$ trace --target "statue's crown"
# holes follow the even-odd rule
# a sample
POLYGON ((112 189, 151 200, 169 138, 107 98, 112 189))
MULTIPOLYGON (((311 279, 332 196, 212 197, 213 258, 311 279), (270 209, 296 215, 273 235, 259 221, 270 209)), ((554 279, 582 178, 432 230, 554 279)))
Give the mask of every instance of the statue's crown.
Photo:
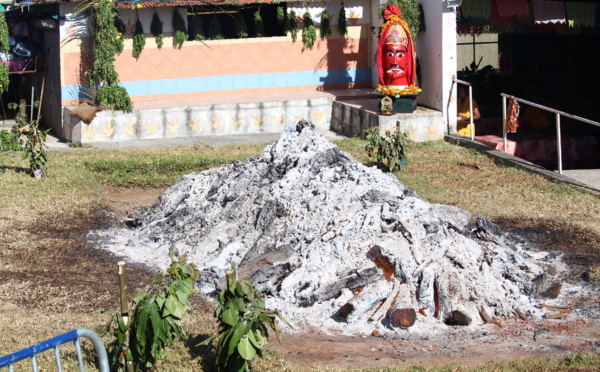
POLYGON ((395 23, 389 26, 389 30, 386 36, 385 43, 387 45, 392 44, 396 45, 398 44, 408 46, 408 38, 406 33, 403 27, 399 23, 395 23))

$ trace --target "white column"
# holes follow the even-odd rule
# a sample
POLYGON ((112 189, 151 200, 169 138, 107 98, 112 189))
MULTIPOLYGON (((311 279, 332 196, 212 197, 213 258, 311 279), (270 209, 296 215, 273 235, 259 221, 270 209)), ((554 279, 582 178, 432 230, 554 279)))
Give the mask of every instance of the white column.
POLYGON ((419 96, 418 103, 430 108, 442 111, 446 133, 454 133, 456 129, 456 88, 451 81, 456 73, 457 63, 456 40, 456 15, 453 8, 447 8, 444 0, 421 0, 424 11, 426 31, 416 38, 417 57, 420 65, 420 80, 419 85, 424 92, 419 96))

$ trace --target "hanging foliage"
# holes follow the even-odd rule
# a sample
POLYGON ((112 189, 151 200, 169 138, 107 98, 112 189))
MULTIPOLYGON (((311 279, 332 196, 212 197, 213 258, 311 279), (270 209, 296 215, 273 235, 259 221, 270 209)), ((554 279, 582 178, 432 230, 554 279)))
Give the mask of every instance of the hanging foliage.
POLYGON ((117 35, 114 40, 115 50, 116 48, 116 54, 121 54, 124 49, 124 43, 123 36, 125 33, 125 26, 122 19, 114 7, 113 9, 114 24, 117 31, 117 35))
POLYGON ((235 24, 235 32, 238 38, 248 38, 248 33, 246 24, 242 15, 240 11, 236 13, 235 24))
POLYGON ((203 25, 201 16, 196 15, 198 16, 194 16, 193 20, 194 40, 205 40, 206 38, 205 34, 204 33, 203 25))
POLYGON ((288 22, 288 27, 292 37, 292 41, 295 42, 297 39, 298 27, 297 22, 296 20, 297 16, 294 10, 291 10, 289 15, 288 22))
POLYGON ((339 14, 338 27, 340 32, 343 37, 346 37, 348 33, 347 28, 346 8, 345 7, 343 2, 342 1, 341 8, 339 14))
POLYGON ((145 45, 145 37, 143 27, 138 15, 136 22, 133 38, 132 53, 134 58, 138 59, 145 45))
POLYGON ((320 36, 321 40, 325 40, 326 37, 331 36, 332 33, 330 25, 329 16, 327 9, 325 9, 321 14, 320 32, 320 36))
POLYGON ((175 36, 174 40, 174 44, 177 48, 181 48, 183 44, 187 38, 187 29, 184 20, 179 11, 177 7, 174 7, 173 11, 172 22, 174 30, 175 36))
POLYGON ((260 12, 260 6, 254 14, 254 23, 255 37, 263 37, 265 33, 264 31, 264 27, 262 18, 260 12))
POLYGON ((209 35, 210 39, 217 40, 224 39, 224 37, 221 30, 217 15, 215 14, 214 14, 211 22, 210 33, 209 35))
POLYGON ((95 19, 96 29, 94 34, 93 47, 93 62, 90 68, 89 73, 90 84, 101 85, 97 91, 96 100, 99 104, 108 106, 112 109, 130 111, 132 110, 132 104, 126 89, 118 84, 119 80, 118 75, 114 67, 115 55, 117 52, 116 41, 120 36, 115 24, 111 0, 100 0, 95 11, 95 19))
POLYGON ((277 21, 279 26, 287 27, 286 22, 286 13, 283 7, 282 6, 278 6, 277 9, 277 21))
MULTIPOLYGON (((5 13, 0 11, 0 49, 6 54, 8 54, 9 48, 8 36, 9 36, 8 26, 6 22, 5 13)), ((8 66, 4 63, 0 63, 0 94, 8 91, 9 83, 10 83, 8 66)))
POLYGON ((153 17, 151 23, 151 32, 155 39, 158 48, 161 48, 163 45, 163 28, 162 23, 156 11, 157 10, 154 10, 153 17))
POLYGON ((304 25, 302 36, 302 38, 304 45, 303 49, 312 49, 317 37, 316 33, 316 29, 310 13, 307 11, 303 15, 304 25))

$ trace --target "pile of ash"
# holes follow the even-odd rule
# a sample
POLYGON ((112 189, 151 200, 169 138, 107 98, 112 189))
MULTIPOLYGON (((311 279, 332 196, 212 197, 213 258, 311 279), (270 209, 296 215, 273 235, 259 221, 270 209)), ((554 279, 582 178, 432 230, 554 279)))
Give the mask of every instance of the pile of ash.
POLYGON ((266 147, 261 155, 242 162, 235 162, 183 177, 161 195, 153 206, 136 216, 131 229, 119 228, 94 233, 104 247, 133 261, 164 269, 168 263, 168 250, 185 255, 202 270, 197 287, 205 294, 214 294, 223 286, 225 271, 236 265, 239 277, 249 278, 265 297, 268 308, 279 311, 294 324, 353 333, 398 328, 432 330, 450 326, 482 323, 486 317, 543 316, 537 302, 542 298, 556 298, 562 288, 548 254, 527 252, 520 241, 513 238, 484 217, 478 217, 474 226, 470 224, 470 214, 456 207, 429 203, 402 185, 394 176, 361 164, 319 134, 310 123, 302 121, 287 129, 276 142, 266 147))

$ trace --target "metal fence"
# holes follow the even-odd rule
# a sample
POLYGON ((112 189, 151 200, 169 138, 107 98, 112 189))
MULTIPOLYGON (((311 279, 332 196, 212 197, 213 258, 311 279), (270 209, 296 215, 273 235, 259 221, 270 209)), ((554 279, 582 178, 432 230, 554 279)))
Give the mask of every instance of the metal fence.
POLYGON ((548 111, 555 114, 556 122, 556 131, 558 170, 559 174, 562 174, 562 155, 561 122, 561 116, 563 116, 589 124, 600 127, 600 123, 561 111, 557 110, 522 99, 501 92, 503 109, 503 142, 504 150, 506 153, 507 145, 506 114, 507 106, 506 102, 507 98, 522 103, 544 110, 548 111))
POLYGON ((31 358, 32 370, 38 372, 38 368, 36 355, 42 352, 53 348, 55 353, 55 359, 58 372, 62 372, 62 367, 59 346, 66 343, 73 341, 75 344, 80 372, 84 371, 83 357, 81 351, 80 338, 87 338, 92 342, 98 359, 98 367, 100 372, 109 372, 108 360, 106 350, 100 338, 92 331, 85 329, 76 329, 53 338, 41 342, 37 344, 0 358, 0 369, 7 367, 9 372, 14 372, 13 365, 21 360, 31 358))

